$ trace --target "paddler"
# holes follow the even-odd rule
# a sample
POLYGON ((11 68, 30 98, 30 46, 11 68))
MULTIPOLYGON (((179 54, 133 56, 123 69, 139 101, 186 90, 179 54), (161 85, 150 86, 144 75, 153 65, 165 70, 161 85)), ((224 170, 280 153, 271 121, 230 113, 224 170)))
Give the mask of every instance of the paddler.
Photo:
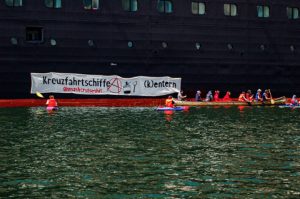
POLYGON ((207 93, 205 101, 208 102, 213 100, 213 98, 212 91, 208 91, 208 93, 207 93))
POLYGON ((298 106, 299 105, 299 101, 297 100, 296 95, 293 95, 291 101, 291 105, 294 106, 298 106))
POLYGON ((215 102, 220 101, 219 96, 220 91, 218 90, 217 89, 214 93, 214 101, 217 101, 215 102))
POLYGON ((245 93, 245 98, 246 98, 248 102, 252 102, 253 100, 253 95, 251 91, 252 90, 248 90, 246 94, 245 93))
POLYGON ((224 103, 225 102, 229 101, 233 101, 232 100, 230 96, 231 94, 228 90, 223 98, 224 103))
POLYGON ((244 91, 239 95, 238 100, 238 101, 243 102, 248 102, 245 95, 245 92, 244 91))
POLYGON ((199 89, 196 93, 195 97, 195 101, 202 101, 201 96, 201 92, 199 89))
POLYGON ((168 97, 165 102, 165 106, 168 107, 172 107, 173 109, 174 105, 174 104, 172 96, 168 96, 168 97))
POLYGON ((263 94, 263 101, 270 101, 271 99, 271 98, 269 90, 265 90, 265 92, 263 94))
POLYGON ((255 101, 258 102, 262 102, 263 100, 261 93, 262 90, 260 89, 258 89, 256 94, 255 97, 255 101))
POLYGON ((184 101, 187 97, 187 96, 183 94, 183 90, 182 90, 179 92, 178 93, 177 99, 180 101, 184 101))
POLYGON ((57 109, 58 104, 56 100, 55 100, 53 95, 50 95, 49 98, 46 103, 47 107, 47 109, 53 109, 51 110, 57 109))

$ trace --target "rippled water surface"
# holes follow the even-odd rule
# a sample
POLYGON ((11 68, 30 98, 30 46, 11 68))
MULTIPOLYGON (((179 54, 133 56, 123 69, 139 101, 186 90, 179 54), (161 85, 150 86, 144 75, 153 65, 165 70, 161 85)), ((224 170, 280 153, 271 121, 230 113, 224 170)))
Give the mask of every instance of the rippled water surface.
POLYGON ((300 198, 300 110, 281 109, 277 107, 192 108, 187 112, 177 112, 173 114, 166 114, 162 112, 157 112, 152 108, 133 108, 65 107, 52 114, 47 113, 42 107, 37 108, 26 108, 0 109, 0 198, 159 198, 300 198))

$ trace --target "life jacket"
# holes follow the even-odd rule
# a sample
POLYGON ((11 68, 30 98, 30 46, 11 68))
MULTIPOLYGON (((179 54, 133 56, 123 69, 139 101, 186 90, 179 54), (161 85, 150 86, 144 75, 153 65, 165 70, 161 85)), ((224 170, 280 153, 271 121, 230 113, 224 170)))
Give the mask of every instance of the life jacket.
POLYGON ((223 99, 223 101, 231 101, 232 99, 230 97, 229 93, 226 93, 226 94, 223 99))
POLYGON ((57 103, 55 99, 48 99, 47 104, 48 107, 56 107, 57 105, 57 103))
POLYGON ((245 96, 247 100, 251 102, 253 99, 253 95, 251 95, 248 93, 246 93, 246 96, 245 96))
POLYGON ((239 95, 238 100, 239 101, 244 102, 245 100, 245 93, 244 95, 243 93, 239 95))
POLYGON ((298 100, 296 99, 292 99, 291 102, 292 105, 298 105, 298 100))
POLYGON ((167 107, 174 107, 173 102, 173 100, 171 99, 166 99, 165 104, 167 107))
POLYGON ((219 95, 220 94, 216 93, 214 95, 214 101, 219 101, 219 95))

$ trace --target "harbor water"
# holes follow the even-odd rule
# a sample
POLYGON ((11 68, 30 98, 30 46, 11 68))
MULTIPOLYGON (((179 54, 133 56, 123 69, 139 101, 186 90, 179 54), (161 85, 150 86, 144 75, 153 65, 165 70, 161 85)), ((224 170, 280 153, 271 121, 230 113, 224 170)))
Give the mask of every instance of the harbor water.
POLYGON ((277 107, 214 107, 192 108, 188 111, 172 113, 157 112, 154 108, 113 108, 91 107, 62 107, 57 112, 49 113, 42 106, 32 108, 0 108, 0 198, 164 198, 300 198, 300 109, 281 109, 277 107))

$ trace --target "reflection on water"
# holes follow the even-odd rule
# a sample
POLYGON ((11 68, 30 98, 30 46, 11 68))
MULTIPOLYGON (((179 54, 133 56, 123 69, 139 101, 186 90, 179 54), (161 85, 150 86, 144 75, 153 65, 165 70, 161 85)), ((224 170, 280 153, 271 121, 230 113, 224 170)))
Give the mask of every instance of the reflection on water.
POLYGON ((166 113, 154 111, 154 108, 106 108, 92 107, 82 108, 66 107, 49 115, 43 108, 26 108, 0 109, 0 198, 12 197, 17 198, 106 198, 300 198, 300 126, 299 121, 300 111, 285 110, 274 107, 260 107, 192 108, 187 112, 166 113))

